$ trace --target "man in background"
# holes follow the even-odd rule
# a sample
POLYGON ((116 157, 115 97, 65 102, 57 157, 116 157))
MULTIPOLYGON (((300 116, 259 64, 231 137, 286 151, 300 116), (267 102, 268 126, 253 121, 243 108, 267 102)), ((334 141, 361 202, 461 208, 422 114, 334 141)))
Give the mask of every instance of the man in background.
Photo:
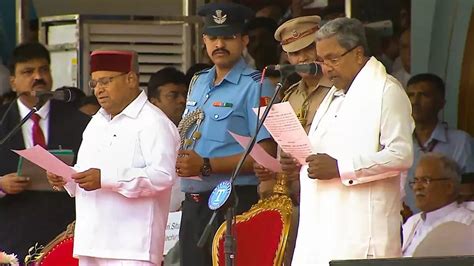
POLYGON ((172 67, 166 67, 151 75, 150 79, 147 86, 148 90, 147 91, 149 101, 162 110, 173 122, 177 126, 178 126, 185 108, 186 103, 187 91, 186 79, 184 73, 172 67))
MULTIPOLYGON (((29 186, 34 181, 27 176, 19 176, 17 172, 19 157, 10 149, 19 150, 39 145, 47 149, 71 149, 76 155, 82 140, 82 133, 90 118, 77 110, 73 105, 54 100, 48 100, 8 141, 0 146, 0 250, 10 253, 15 253, 21 259, 28 254, 28 249, 37 243, 45 245, 66 228, 75 219, 74 202, 66 193, 60 192, 29 190, 29 186)), ((51 91, 53 82, 50 67, 50 54, 44 46, 38 43, 29 43, 17 46, 13 52, 10 68, 10 80, 11 88, 17 93, 17 98, 9 105, 5 105, 0 108, 0 117, 4 119, 0 127, 0 138, 4 137, 36 106, 38 99, 29 93, 51 91)))
MULTIPOLYGON (((412 106, 412 115, 415 122, 415 129, 413 136, 414 165, 408 170, 408 182, 413 181, 413 177, 415 172, 415 167, 424 153, 433 152, 441 153, 456 161, 460 168, 462 174, 474 172, 474 156, 471 145, 472 137, 464 131, 449 127, 445 122, 439 120, 439 114, 445 106, 445 86, 443 80, 435 74, 427 73, 422 73, 412 77, 408 82, 407 93, 412 106)), ((405 187, 406 196, 405 201, 412 212, 416 213, 420 210, 416 207, 415 200, 415 195, 406 182, 405 187)))
MULTIPOLYGON (((453 221, 467 225, 471 225, 474 221, 474 213, 456 202, 459 194, 461 183, 461 171, 457 163, 445 155, 438 153, 426 153, 421 158, 416 168, 415 177, 409 183, 415 194, 416 205, 421 211, 408 219, 403 226, 403 256, 412 256, 418 246, 431 231, 441 224, 453 221)), ((466 235, 465 237, 472 240, 473 235, 466 235)), ((474 246, 470 249, 474 250, 474 246)))

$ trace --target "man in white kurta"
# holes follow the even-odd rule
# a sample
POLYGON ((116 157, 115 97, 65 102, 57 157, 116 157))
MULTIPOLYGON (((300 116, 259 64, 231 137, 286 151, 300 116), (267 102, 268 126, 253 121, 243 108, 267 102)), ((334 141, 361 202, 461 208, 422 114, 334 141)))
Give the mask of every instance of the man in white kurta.
MULTIPOLYGON (((136 54, 132 52, 114 51, 96 51, 91 54, 91 64, 92 80, 90 84, 102 107, 92 119, 84 132, 75 170, 79 173, 72 176, 71 180, 64 185, 70 195, 76 197, 76 210, 77 216, 74 239, 74 256, 79 258, 79 265, 161 265, 163 255, 164 235, 168 215, 171 189, 175 178, 175 164, 179 142, 179 136, 175 126, 164 113, 148 101, 145 92, 139 90, 138 82, 136 54)), ((48 177, 55 186, 55 177, 48 173, 48 177)))
MULTIPOLYGON (((403 257, 416 256, 416 251, 425 238, 427 238, 431 232, 439 226, 450 222, 454 222, 470 226, 474 226, 474 212, 457 203, 461 181, 461 169, 457 162, 445 155, 440 153, 426 153, 421 157, 416 169, 413 180, 409 183, 414 193, 415 197, 416 206, 421 212, 411 216, 403 226, 403 248, 402 246, 403 257)), ((458 250, 460 255, 464 249, 474 253, 473 230, 471 234, 467 232, 463 236, 466 240, 458 243, 462 244, 458 247, 455 241, 450 243, 453 248, 458 250), (470 247, 462 247, 464 243, 470 243, 470 247)), ((443 254, 444 250, 434 250, 443 248, 434 242, 431 245, 434 254, 447 255, 443 254)))
POLYGON ((414 127, 409 100, 400 84, 386 72, 382 64, 373 57, 369 58, 365 55, 367 47, 362 24, 355 19, 341 18, 326 23, 316 34, 318 59, 325 74, 334 82, 334 86, 328 94, 316 113, 309 133, 313 154, 307 158, 307 164, 302 167, 300 173, 301 190, 300 221, 294 257, 292 265, 328 265, 330 260, 390 257, 401 256, 400 228, 401 224, 401 206, 400 175, 410 167, 413 159, 411 135, 414 127))

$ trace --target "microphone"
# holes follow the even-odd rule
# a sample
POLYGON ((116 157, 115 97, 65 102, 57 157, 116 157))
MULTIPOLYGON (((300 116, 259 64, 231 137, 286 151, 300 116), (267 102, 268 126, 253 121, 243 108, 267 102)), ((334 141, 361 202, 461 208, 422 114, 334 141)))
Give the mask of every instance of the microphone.
POLYGON ((304 73, 314 75, 320 72, 318 64, 314 63, 303 64, 299 64, 293 65, 289 64, 273 65, 266 66, 267 71, 268 70, 274 70, 287 73, 294 73, 292 72, 304 73))
MULTIPOLYGON (((38 102, 36 104, 22 120, 14 127, 10 130, 8 134, 3 137, 0 141, 0 146, 10 139, 21 127, 32 115, 32 114, 36 112, 50 99, 54 99, 67 102, 71 102, 76 99, 77 93, 73 90, 78 90, 77 88, 64 86, 59 88, 55 91, 33 91, 29 93, 30 95, 38 98, 38 102)), ((6 112, 1 120, 2 124, 5 117, 6 112)), ((22 95, 21 93, 17 98, 22 95)), ((11 110, 11 107, 7 108, 11 110)), ((10 105, 13 106, 13 104, 10 105)))
POLYGON ((77 88, 64 86, 54 91, 34 91, 30 94, 38 98, 43 101, 47 101, 47 100, 51 99, 68 102, 72 102, 76 99, 77 93, 73 90, 77 90, 77 88))

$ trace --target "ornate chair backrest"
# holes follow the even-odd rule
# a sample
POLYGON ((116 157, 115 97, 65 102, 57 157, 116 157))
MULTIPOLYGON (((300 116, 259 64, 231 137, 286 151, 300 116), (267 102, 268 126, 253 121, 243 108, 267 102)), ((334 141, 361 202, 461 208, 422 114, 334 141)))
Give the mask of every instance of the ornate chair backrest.
MULTIPOLYGON (((235 229, 236 245, 237 247, 235 259, 235 265, 242 266, 282 265, 284 256, 287 239, 289 232, 292 210, 292 204, 291 199, 285 195, 274 194, 270 198, 261 200, 248 211, 236 217, 235 229)), ((224 246, 224 239, 226 228, 225 221, 219 228, 214 237, 212 248, 213 266, 225 265, 224 246)))
POLYGON ((68 226, 66 230, 60 234, 43 248, 33 247, 30 250, 29 255, 25 259, 25 265, 46 266, 55 266, 59 265, 70 266, 76 266, 79 264, 77 259, 73 257, 73 253, 74 231, 75 221, 68 226))

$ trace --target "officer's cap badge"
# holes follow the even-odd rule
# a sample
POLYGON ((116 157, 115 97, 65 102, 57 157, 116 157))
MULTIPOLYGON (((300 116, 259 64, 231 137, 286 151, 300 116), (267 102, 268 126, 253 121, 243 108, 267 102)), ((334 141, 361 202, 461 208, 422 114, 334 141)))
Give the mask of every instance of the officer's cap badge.
POLYGON ((222 14, 222 10, 216 10, 216 15, 213 15, 214 22, 218 24, 222 24, 226 21, 227 17, 227 15, 226 14, 222 14))

